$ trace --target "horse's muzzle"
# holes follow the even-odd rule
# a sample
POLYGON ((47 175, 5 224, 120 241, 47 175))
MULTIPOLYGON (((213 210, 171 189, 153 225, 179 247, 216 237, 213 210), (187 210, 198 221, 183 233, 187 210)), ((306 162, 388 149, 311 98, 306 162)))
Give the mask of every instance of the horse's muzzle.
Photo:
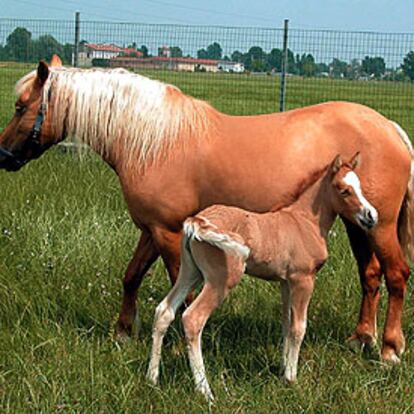
POLYGON ((11 152, 8 150, 0 146, 0 169, 4 169, 8 171, 16 171, 20 169, 25 163, 19 158, 11 152))

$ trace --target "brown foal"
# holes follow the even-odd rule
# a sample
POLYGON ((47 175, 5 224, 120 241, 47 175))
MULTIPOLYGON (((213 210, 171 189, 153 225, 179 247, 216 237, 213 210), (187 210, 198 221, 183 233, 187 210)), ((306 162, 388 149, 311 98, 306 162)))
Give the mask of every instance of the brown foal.
POLYGON ((378 222, 378 213, 362 194, 359 178, 354 171, 360 161, 358 152, 349 163, 343 164, 339 155, 333 163, 309 179, 304 192, 294 204, 279 211, 259 214, 233 207, 215 205, 186 220, 184 224, 184 237, 182 245, 182 262, 177 283, 157 308, 153 331, 153 345, 148 374, 149 379, 154 383, 158 381, 162 341, 168 327, 173 320, 177 309, 191 290, 202 280, 204 285, 199 295, 182 316, 188 347, 190 362, 197 388, 210 401, 213 397, 206 376, 201 350, 201 333, 208 318, 240 280, 244 271, 253 276, 270 281, 281 281, 283 336, 284 340, 282 364, 286 380, 292 382, 296 380, 299 351, 306 330, 307 310, 314 286, 316 273, 327 258, 327 239, 329 230, 338 214, 342 216, 366 232, 370 231, 378 222))

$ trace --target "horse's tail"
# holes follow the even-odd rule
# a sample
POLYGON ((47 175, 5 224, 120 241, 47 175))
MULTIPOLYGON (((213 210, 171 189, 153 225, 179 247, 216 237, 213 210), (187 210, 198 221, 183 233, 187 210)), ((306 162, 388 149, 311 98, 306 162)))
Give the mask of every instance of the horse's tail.
POLYGON ((246 260, 250 253, 250 249, 246 245, 242 237, 235 233, 225 233, 220 231, 217 226, 201 215, 196 215, 198 216, 191 217, 185 220, 183 229, 184 231, 184 245, 187 246, 189 241, 194 240, 201 242, 205 242, 220 249, 225 252, 238 256, 244 260, 246 260))
POLYGON ((414 153, 413 146, 407 133, 403 130, 401 126, 391 120, 400 137, 406 145, 411 157, 411 166, 410 177, 404 199, 400 211, 398 223, 398 234, 401 246, 406 256, 410 261, 414 261, 414 153))

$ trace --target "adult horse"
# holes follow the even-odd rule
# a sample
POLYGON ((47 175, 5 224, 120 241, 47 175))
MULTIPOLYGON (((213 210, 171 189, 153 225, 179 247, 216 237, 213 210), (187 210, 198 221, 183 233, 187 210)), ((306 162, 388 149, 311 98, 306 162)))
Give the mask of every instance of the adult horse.
POLYGON ((46 149, 69 136, 75 136, 96 151, 117 172, 132 219, 142 231, 135 253, 125 275, 123 303, 116 329, 120 337, 130 334, 136 313, 137 290, 146 271, 160 254, 174 283, 179 270, 181 230, 184 219, 210 205, 220 203, 258 212, 264 212, 290 203, 300 193, 304 179, 325 165, 338 153, 348 158, 359 150, 364 160, 358 172, 364 192, 378 211, 380 219, 375 229, 367 235, 350 222, 344 220, 358 265, 362 284, 363 296, 359 322, 351 340, 371 346, 376 340, 376 314, 382 273, 384 273, 389 294, 388 310, 383 338, 382 355, 384 360, 397 362, 404 349, 404 338, 401 328, 401 316, 409 271, 399 242, 397 230, 403 231, 403 248, 412 247, 413 197, 409 190, 411 157, 408 137, 400 128, 373 110, 357 104, 336 102, 317 105, 284 113, 255 116, 229 116, 219 112, 206 103, 185 95, 177 88, 122 70, 87 70, 63 68, 59 58, 55 57, 50 66, 41 61, 37 69, 21 79, 16 86, 17 98, 15 115, 0 136, 0 167, 14 172, 29 161, 40 156, 46 149))

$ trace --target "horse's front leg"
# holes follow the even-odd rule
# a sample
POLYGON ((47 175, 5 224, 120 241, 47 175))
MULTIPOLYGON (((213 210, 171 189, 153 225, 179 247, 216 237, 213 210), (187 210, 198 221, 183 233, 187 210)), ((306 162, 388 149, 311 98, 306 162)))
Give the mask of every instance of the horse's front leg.
POLYGON ((172 285, 174 285, 177 279, 179 271, 180 266, 181 248, 181 241, 182 235, 181 231, 177 232, 165 228, 157 227, 152 229, 152 233, 155 243, 160 254, 164 262, 172 285))
POLYGON ((365 232, 357 226, 343 219, 348 234, 352 250, 358 265, 360 280, 362 291, 362 298, 358 324, 353 334, 348 340, 351 347, 358 350, 365 346, 372 348, 376 346, 377 340, 377 309, 380 298, 380 290, 382 274, 382 269, 365 232))
POLYGON ((151 235, 148 231, 143 231, 132 259, 128 266, 123 282, 123 301, 119 317, 115 329, 116 338, 121 341, 130 337, 132 333, 134 322, 138 325, 138 319, 136 305, 137 291, 141 283, 146 272, 158 257, 159 253, 151 235))

